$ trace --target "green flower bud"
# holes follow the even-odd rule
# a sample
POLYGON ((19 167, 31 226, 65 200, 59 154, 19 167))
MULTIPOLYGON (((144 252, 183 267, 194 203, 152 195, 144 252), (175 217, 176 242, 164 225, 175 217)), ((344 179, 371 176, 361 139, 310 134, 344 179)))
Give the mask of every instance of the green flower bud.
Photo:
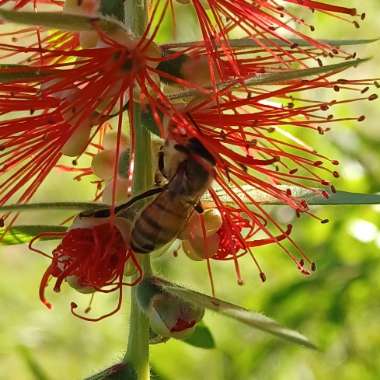
POLYGON ((137 295, 140 307, 145 312, 149 319, 151 328, 154 333, 163 337, 171 337, 180 339, 189 335, 193 332, 197 323, 203 318, 204 312, 203 308, 182 299, 169 293, 162 288, 146 280, 138 286, 138 291, 137 295))
POLYGON ((149 344, 158 344, 167 342, 170 338, 168 337, 163 337, 163 336, 158 334, 155 332, 150 328, 149 335, 149 344))

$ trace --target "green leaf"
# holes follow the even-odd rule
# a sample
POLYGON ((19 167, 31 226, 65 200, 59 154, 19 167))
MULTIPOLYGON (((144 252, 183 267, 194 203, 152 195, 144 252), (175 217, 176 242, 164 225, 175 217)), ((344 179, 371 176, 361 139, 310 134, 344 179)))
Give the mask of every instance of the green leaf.
POLYGON ((43 202, 41 203, 17 204, 0 206, 0 212, 28 211, 49 210, 96 210, 100 209, 109 208, 109 205, 97 203, 79 202, 53 202, 51 203, 43 202))
POLYGON ((338 191, 335 193, 329 193, 330 195, 328 199, 320 196, 312 195, 306 195, 305 198, 309 204, 314 205, 350 205, 373 204, 380 204, 380 194, 371 194, 355 193, 342 191, 338 191))
POLYGON ((49 70, 45 68, 42 70, 39 68, 22 65, 12 64, 0 64, 0 83, 7 83, 16 80, 23 80, 34 79, 36 80, 42 77, 48 76, 54 73, 54 70, 49 70))
POLYGON ((203 324, 204 323, 199 323, 196 327, 195 331, 189 336, 181 340, 186 343, 199 348, 210 349, 212 349, 216 347, 214 339, 212 334, 208 327, 203 324))
POLYGON ((154 277, 150 279, 153 284, 163 287, 166 291, 195 304, 214 311, 234 319, 262 331, 275 335, 284 339, 312 349, 316 349, 315 345, 312 343, 304 336, 298 332, 282 326, 275 321, 259 313, 251 311, 230 303, 206 295, 180 286, 169 282, 160 278, 154 277))
MULTIPOLYGON (((273 46, 289 47, 295 45, 303 47, 314 47, 315 45, 304 39, 294 38, 287 39, 290 43, 286 41, 277 39, 260 39, 254 40, 246 38, 240 39, 234 39, 229 41, 232 47, 250 47, 273 46)), ((334 39, 321 39, 315 40, 321 44, 335 46, 335 47, 359 45, 368 44, 379 41, 378 37, 371 39, 344 39, 340 40, 334 39)))
POLYGON ((17 347, 21 358, 24 362, 30 371, 31 377, 32 375, 35 380, 48 380, 49 378, 40 364, 36 359, 33 354, 31 350, 25 346, 19 346, 17 347))
MULTIPOLYGON (((311 47, 315 46, 308 41, 304 39, 296 38, 290 38, 286 41, 278 39, 258 39, 243 38, 239 39, 230 39, 228 42, 231 47, 238 48, 260 47, 264 46, 268 47, 270 46, 291 47, 292 45, 296 45, 302 47, 311 47)), ((346 39, 342 40, 332 39, 319 39, 315 41, 322 44, 329 45, 337 47, 342 46, 350 46, 368 44, 379 41, 379 38, 375 38, 371 39, 346 39)), ((204 46, 204 41, 192 41, 190 42, 177 43, 163 44, 159 46, 164 49, 168 50, 169 49, 184 48, 189 47, 200 46, 200 47, 204 46)))
POLYGON ((0 18, 13 23, 45 27, 48 28, 65 30, 75 32, 94 30, 95 25, 105 32, 112 32, 118 29, 124 29, 123 25, 117 21, 111 18, 101 17, 92 17, 81 15, 77 15, 65 13, 47 12, 34 12, 12 11, 0 9, 0 18))
MULTIPOLYGON (((351 67, 355 67, 364 62, 368 61, 368 59, 355 59, 357 60, 346 61, 335 64, 303 69, 283 71, 276 73, 258 74, 252 77, 250 77, 242 81, 237 80, 233 80, 217 84, 219 90, 239 88, 243 85, 246 86, 271 85, 283 83, 292 80, 305 78, 324 74, 335 73, 347 69, 351 67)), ((179 99, 191 97, 199 94, 200 92, 196 90, 189 90, 167 96, 171 99, 179 99)), ((215 89, 209 87, 205 89, 210 91, 211 95, 215 89)))
MULTIPOLYGON (((326 198, 321 194, 324 189, 307 189, 295 186, 276 186, 284 192, 289 189, 295 198, 305 199, 309 205, 349 205, 372 204, 380 204, 380 194, 367 194, 338 191, 335 193, 328 191, 327 192, 330 197, 326 198)), ((284 202, 271 195, 247 185, 242 185, 241 189, 235 188, 234 193, 247 204, 253 205, 251 198, 260 204, 277 205, 283 205, 284 202)), ((215 190, 222 202, 229 204, 231 201, 230 197, 225 193, 223 189, 217 189, 215 190)), ((202 199, 206 201, 213 201, 209 195, 205 195, 202 199)))
MULTIPOLYGON (((380 204, 380 194, 366 194, 340 191, 336 191, 336 193, 328 192, 330 198, 323 197, 321 193, 323 189, 305 189, 301 187, 293 186, 278 186, 277 188, 284 190, 290 189, 294 197, 304 199, 311 205, 350 205, 373 204, 380 204)), ((97 203, 75 202, 56 202, 52 203, 18 204, 0 206, 0 212, 13 212, 47 210, 77 210, 81 211, 88 210, 98 210, 111 207, 109 205, 97 203)), ((241 189, 235 188, 233 192, 246 203, 250 204, 250 197, 260 204, 277 205, 283 205, 284 203, 275 197, 248 185, 242 185, 241 189)), ((227 204, 231 202, 229 196, 221 189, 215 189, 216 192, 221 201, 227 204)), ((213 200, 208 194, 202 198, 205 202, 213 200)))
POLYGON ((300 79, 312 76, 317 76, 328 73, 332 73, 350 68, 351 67, 356 67, 360 64, 364 62, 368 61, 368 59, 357 59, 355 60, 347 61, 329 65, 304 69, 284 71, 278 73, 274 73, 258 75, 254 78, 250 78, 244 81, 244 84, 249 85, 259 85, 276 84, 289 81, 289 80, 300 79))
MULTIPOLYGON (((7 230, 3 228, 0 231, 0 236, 3 238, 0 240, 0 244, 7 245, 12 245, 28 243, 32 238, 41 233, 48 232, 53 232, 62 233, 67 231, 67 227, 62 226, 46 225, 20 225, 18 226, 14 226, 7 230), (2 234, 5 232, 5 235, 2 234)), ((60 239, 60 237, 55 237, 45 237, 41 240, 51 240, 60 239)))

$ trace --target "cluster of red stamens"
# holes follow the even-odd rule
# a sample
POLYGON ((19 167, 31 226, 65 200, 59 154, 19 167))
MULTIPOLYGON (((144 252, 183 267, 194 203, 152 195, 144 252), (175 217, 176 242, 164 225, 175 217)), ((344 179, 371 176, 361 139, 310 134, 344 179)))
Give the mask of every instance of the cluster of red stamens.
MULTIPOLYGON (((103 292, 108 293, 119 289, 119 300, 114 314, 121 306, 122 286, 138 283, 141 277, 141 270, 138 263, 119 230, 115 225, 109 222, 84 228, 72 228, 65 234, 60 244, 53 251, 50 265, 43 276, 40 286, 40 299, 47 307, 51 308, 51 304, 46 300, 45 290, 51 278, 56 278, 53 288, 55 292, 60 292, 63 281, 68 281, 74 288, 83 293, 103 292), (125 266, 130 261, 140 275, 132 284, 126 284, 123 278, 125 266)), ((30 244, 30 248, 37 253, 44 253, 34 247, 34 241, 47 235, 43 234, 36 237, 30 244)), ((73 313, 76 307, 73 302, 72 307, 73 313)), ((107 315, 95 319, 103 319, 107 315)), ((81 318, 90 319, 85 317, 81 318)))

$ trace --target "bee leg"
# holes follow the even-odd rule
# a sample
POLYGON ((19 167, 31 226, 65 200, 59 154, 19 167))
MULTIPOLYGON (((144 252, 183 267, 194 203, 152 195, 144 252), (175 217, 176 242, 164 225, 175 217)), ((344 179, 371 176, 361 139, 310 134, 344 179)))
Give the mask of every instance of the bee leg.
POLYGON ((163 150, 160 150, 158 153, 158 168, 162 175, 164 175, 164 154, 163 150))
POLYGON ((196 211, 200 214, 202 214, 204 211, 203 207, 200 201, 194 206, 195 211, 196 211))
POLYGON ((157 169, 155 173, 155 177, 154 180, 156 185, 158 186, 162 186, 163 182, 164 182, 166 177, 165 174, 164 155, 162 148, 161 149, 158 153, 157 168, 157 169))
MULTIPOLYGON (((153 188, 135 196, 125 203, 118 206, 113 209, 116 214, 132 206, 135 202, 160 193, 165 190, 166 186, 163 187, 153 188)), ((111 208, 103 208, 105 209, 91 210, 85 210, 78 215, 81 217, 94 217, 103 218, 111 216, 111 208)))
POLYGON ((124 210, 129 208, 131 206, 138 201, 157 194, 162 192, 166 189, 166 185, 162 187, 153 188, 151 189, 146 191, 135 196, 125 203, 115 207, 115 213, 117 213, 124 210))
POLYGON ((109 217, 110 215, 110 209, 106 208, 108 209, 90 210, 86 210, 80 213, 79 212, 79 217, 100 217, 98 218, 109 217))

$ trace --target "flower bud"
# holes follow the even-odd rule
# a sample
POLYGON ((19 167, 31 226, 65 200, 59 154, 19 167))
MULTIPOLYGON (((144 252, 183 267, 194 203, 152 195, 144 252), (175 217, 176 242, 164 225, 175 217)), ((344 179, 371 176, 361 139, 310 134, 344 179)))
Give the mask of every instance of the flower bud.
MULTIPOLYGON (((118 142, 118 133, 116 132, 109 132, 104 136, 103 143, 103 148, 106 150, 116 151, 116 146, 118 142)), ((122 134, 121 133, 119 142, 120 146, 120 150, 124 150, 128 148, 130 145, 129 138, 126 134, 122 134)))
POLYGON ((107 184, 103 190, 102 201, 107 204, 111 204, 112 202, 113 189, 116 188, 115 191, 115 202, 116 204, 120 204, 125 203, 128 199, 129 198, 128 191, 128 186, 130 186, 130 182, 128 179, 122 178, 118 178, 114 181, 112 181, 107 184))
POLYGON ((220 241, 220 236, 216 233, 209 236, 203 237, 195 237, 188 240, 184 240, 182 246, 185 253, 190 259, 198 261, 208 259, 214 256, 218 250, 220 241))
POLYGON ((158 344, 167 342, 170 338, 169 337, 165 337, 156 333, 150 328, 149 335, 149 344, 158 344))
POLYGON ((149 319, 152 331, 163 337, 171 337, 179 339, 183 338, 191 334, 194 330, 197 323, 203 318, 204 312, 204 308, 191 303, 171 294, 164 289, 146 280, 138 286, 137 297, 141 309, 145 312, 149 319))
POLYGON ((180 238, 184 240, 191 238, 201 238, 209 236, 216 233, 221 227, 223 222, 220 212, 216 207, 212 209, 207 209, 201 214, 194 212, 188 222, 185 228, 181 233, 180 238))
MULTIPOLYGON (((104 180, 109 180, 113 177, 114 173, 115 157, 116 152, 109 150, 105 150, 98 153, 93 157, 91 165, 92 170, 95 175, 100 178, 104 180)), ((118 165, 118 175, 123 178, 127 178, 130 161, 130 155, 129 150, 125 150, 120 152, 119 156, 118 165)))
POLYGON ((105 150, 98 153, 93 157, 91 165, 94 174, 98 177, 105 180, 111 179, 113 175, 114 167, 115 156, 115 152, 110 150, 105 150))
POLYGON ((74 157, 78 156, 83 153, 89 143, 91 130, 92 125, 91 125, 90 121, 86 121, 81 124, 75 129, 73 133, 64 145, 61 150, 62 154, 67 156, 74 157))

